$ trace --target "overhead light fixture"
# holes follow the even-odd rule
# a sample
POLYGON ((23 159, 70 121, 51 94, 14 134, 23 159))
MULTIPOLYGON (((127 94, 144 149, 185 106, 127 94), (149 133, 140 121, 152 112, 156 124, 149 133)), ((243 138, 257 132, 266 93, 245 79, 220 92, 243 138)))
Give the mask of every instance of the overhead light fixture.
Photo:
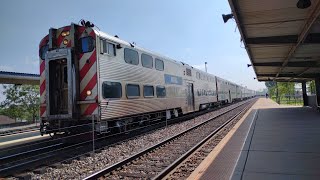
POLYGON ((222 17, 225 24, 228 20, 233 18, 234 17, 233 14, 226 14, 228 15, 222 14, 222 17))
POLYGON ((311 1, 309 0, 298 0, 297 5, 296 3, 297 8, 301 9, 305 9, 311 6, 311 1))

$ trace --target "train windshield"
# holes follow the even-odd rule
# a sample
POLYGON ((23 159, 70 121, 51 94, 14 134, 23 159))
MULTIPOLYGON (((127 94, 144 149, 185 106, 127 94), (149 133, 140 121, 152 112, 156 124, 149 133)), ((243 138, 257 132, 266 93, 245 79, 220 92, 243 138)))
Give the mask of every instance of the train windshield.
POLYGON ((90 52, 94 49, 94 41, 92 37, 90 36, 82 38, 80 40, 81 47, 80 49, 81 53, 85 53, 90 52))

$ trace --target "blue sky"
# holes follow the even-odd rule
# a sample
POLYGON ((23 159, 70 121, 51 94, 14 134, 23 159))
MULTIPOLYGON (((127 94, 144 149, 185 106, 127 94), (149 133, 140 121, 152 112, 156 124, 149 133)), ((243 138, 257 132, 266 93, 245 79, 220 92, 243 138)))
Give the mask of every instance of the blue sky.
POLYGON ((1 51, 0 70, 33 73, 39 73, 38 46, 41 39, 47 34, 50 27, 56 28, 67 25, 73 22, 78 23, 80 19, 90 20, 103 31, 112 35, 116 34, 125 41, 133 42, 142 47, 167 56, 177 60, 182 61, 204 70, 204 61, 208 62, 208 72, 239 84, 245 85, 252 89, 258 90, 265 87, 264 83, 260 83, 253 79, 255 75, 252 68, 246 68, 250 61, 245 50, 240 42, 240 35, 236 27, 236 23, 232 20, 224 24, 220 14, 229 14, 231 11, 227 0, 218 1, 208 0, 191 1, 179 0, 164 0, 160 1, 142 0, 107 0, 92 1, 72 0, 66 1, 58 0, 54 1, 44 0, 21 1, 15 0, 3 0, 0 7, 0 20, 1 24, 0 33, 0 47, 1 51))

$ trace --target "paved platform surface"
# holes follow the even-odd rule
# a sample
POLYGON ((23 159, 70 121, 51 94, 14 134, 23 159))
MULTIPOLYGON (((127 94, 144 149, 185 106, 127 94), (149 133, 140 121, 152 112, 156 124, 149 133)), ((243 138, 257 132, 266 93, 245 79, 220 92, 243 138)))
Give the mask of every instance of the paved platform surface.
POLYGON ((3 128, 0 129, 0 132, 12 131, 17 130, 21 130, 26 129, 35 128, 39 127, 39 123, 35 124, 35 123, 27 125, 13 127, 3 128))
POLYGON ((320 179, 320 113, 310 108, 304 107, 281 106, 270 100, 271 99, 260 98, 246 115, 236 125, 230 132, 208 156, 200 165, 188 179, 285 179, 320 179))

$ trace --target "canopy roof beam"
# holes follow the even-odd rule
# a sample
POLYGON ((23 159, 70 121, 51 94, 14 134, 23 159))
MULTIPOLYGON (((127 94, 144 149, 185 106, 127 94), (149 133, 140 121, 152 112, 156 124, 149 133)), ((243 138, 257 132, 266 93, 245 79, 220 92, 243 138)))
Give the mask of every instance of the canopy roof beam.
POLYGON ((280 74, 284 68, 287 64, 290 58, 292 57, 299 46, 306 38, 307 37, 310 30, 310 29, 319 16, 320 14, 320 1, 313 1, 313 3, 317 3, 316 4, 314 8, 308 17, 304 25, 303 26, 301 33, 299 34, 297 43, 293 46, 291 48, 289 52, 285 58, 282 64, 282 67, 280 67, 278 72, 275 77, 279 77, 280 74))
MULTIPOLYGON (((289 78, 299 77, 302 78, 316 78, 320 77, 320 73, 306 73, 300 74, 290 73, 288 74, 279 74, 278 77, 289 78)), ((261 78, 265 77, 268 78, 268 77, 272 78, 276 77, 277 74, 258 74, 258 77, 261 78)))
MULTIPOLYGON (((299 39, 298 40, 299 36, 297 35, 288 35, 284 36, 278 36, 260 37, 248 38, 246 39, 246 43, 250 45, 251 44, 274 44, 297 44, 299 39)), ((303 43, 308 44, 306 43, 313 44, 319 44, 320 42, 320 33, 313 33, 308 35, 307 35, 303 43)))

